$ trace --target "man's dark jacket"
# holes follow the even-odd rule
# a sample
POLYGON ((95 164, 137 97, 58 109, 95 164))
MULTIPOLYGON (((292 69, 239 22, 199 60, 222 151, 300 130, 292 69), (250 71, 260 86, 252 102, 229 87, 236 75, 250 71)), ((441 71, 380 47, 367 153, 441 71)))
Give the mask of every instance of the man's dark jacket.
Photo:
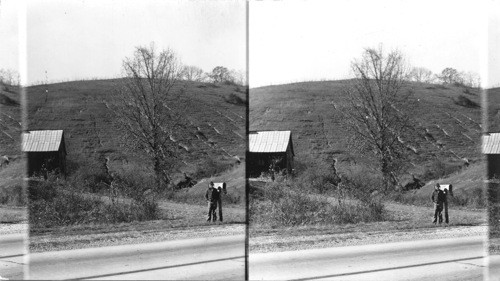
POLYGON ((434 190, 431 196, 431 199, 433 203, 438 203, 436 204, 443 203, 445 200, 445 195, 443 191, 439 189, 438 190, 434 190))
POLYGON ((219 199, 219 195, 218 191, 214 188, 208 188, 205 195, 206 200, 211 202, 214 203, 219 199))

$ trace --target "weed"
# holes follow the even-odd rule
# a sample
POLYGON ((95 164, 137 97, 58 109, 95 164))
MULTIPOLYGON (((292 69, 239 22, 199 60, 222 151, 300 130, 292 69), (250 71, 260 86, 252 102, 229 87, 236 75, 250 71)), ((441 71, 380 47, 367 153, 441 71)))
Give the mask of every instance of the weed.
POLYGON ((21 184, 17 184, 15 185, 14 185, 3 188, 0 189, 0 204, 5 205, 10 205, 19 206, 26 205, 26 197, 23 190, 23 186, 21 184))
POLYGON ((50 176, 47 180, 33 179, 29 180, 29 197, 30 201, 29 208, 29 218, 30 224, 33 228, 74 225, 78 224, 99 223, 115 223, 158 219, 160 214, 158 204, 153 200, 154 196, 138 196, 129 200, 115 200, 112 198, 111 202, 99 197, 83 193, 78 186, 73 185, 72 182, 50 176))
POLYGON ((325 170, 319 170, 311 169, 302 174, 297 179, 270 182, 261 187, 250 185, 250 218, 252 223, 265 224, 273 226, 292 226, 316 224, 342 224, 385 220, 385 213, 383 203, 379 200, 371 198, 363 184, 346 178, 344 183, 338 184, 338 178, 325 170), (338 204, 334 204, 330 199, 338 199, 338 204))

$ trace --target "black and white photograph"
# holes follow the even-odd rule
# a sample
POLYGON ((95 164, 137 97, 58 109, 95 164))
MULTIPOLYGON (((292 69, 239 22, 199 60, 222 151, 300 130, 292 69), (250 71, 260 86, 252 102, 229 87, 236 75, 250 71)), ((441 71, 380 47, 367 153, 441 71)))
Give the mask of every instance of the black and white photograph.
POLYGON ((488 12, 488 34, 487 79, 493 83, 486 83, 492 87, 486 88, 484 92, 484 120, 485 134, 483 135, 482 150, 486 164, 486 182, 488 205, 488 222, 489 228, 487 250, 488 256, 488 276, 489 280, 499 280, 500 276, 500 195, 499 191, 500 165, 500 105, 500 84, 498 81, 500 74, 500 2, 496 1, 496 5, 488 12))
POLYGON ((480 145, 483 132, 482 89, 500 87, 500 77, 486 77, 488 42, 488 4, 469 1, 361 1, 252 1, 249 6, 249 150, 247 158, 249 182, 249 279, 258 280, 483 280, 486 262, 484 256, 487 234, 487 201, 484 185, 485 167, 480 145))
POLYGON ((0 0, 0 280, 379 280, 500 280, 500 1, 319 0, 0 0))
POLYGON ((2 65, 2 146, 1 191, 9 212, 1 220, 16 220, 29 226, 29 239, 25 243, 29 253, 23 275, 15 275, 2 263, 19 262, 21 254, 2 253, 1 277, 9 279, 113 279, 118 280, 245 279, 245 167, 247 94, 246 71, 246 1, 50 1, 2 1, 2 24, 24 25, 25 29, 7 26, 3 32, 12 37, 11 52, 5 54, 6 66, 2 65), (16 190, 22 188, 14 178, 17 174, 25 179, 28 203, 18 201, 16 190), (8 64, 10 57, 25 57, 25 73, 14 63, 8 64), (17 213, 18 205, 27 206, 26 216, 17 213), (17 73, 21 76, 23 91, 18 90, 17 73), (22 106, 24 111, 23 127, 19 125, 22 106), (21 154, 25 156, 24 172, 21 154))
POLYGON ((25 243, 28 237, 27 210, 27 198, 24 186, 25 169, 26 163, 22 156, 21 148, 22 120, 22 100, 20 96, 21 86, 19 51, 19 17, 17 5, 14 1, 2 1, 0 5, 0 35, 1 39, 0 48, 0 280, 7 279, 23 279, 27 261, 27 247, 25 243))

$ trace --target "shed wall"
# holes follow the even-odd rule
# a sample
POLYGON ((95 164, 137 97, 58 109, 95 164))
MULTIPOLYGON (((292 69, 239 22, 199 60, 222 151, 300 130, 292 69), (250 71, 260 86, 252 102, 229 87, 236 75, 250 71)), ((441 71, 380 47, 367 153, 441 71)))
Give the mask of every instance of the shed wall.
POLYGON ((495 177, 495 176, 500 179, 500 154, 488 154, 486 155, 487 163, 487 167, 488 179, 491 179, 495 177))

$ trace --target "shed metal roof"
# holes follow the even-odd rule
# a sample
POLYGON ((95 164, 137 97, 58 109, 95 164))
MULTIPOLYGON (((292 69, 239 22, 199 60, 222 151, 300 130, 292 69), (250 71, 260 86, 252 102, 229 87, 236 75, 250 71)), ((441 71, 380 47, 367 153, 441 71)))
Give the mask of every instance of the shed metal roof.
POLYGON ((37 131, 29 131, 22 134, 22 152, 47 152, 58 151, 62 141, 63 135, 63 130, 41 130, 37 131))
POLYGON ((500 154, 500 133, 490 133, 489 135, 485 135, 483 136, 482 145, 482 150, 484 154, 500 154))
POLYGON ((249 152, 263 153, 267 153, 286 152, 289 142, 291 142, 291 131, 255 131, 249 133, 249 152))

